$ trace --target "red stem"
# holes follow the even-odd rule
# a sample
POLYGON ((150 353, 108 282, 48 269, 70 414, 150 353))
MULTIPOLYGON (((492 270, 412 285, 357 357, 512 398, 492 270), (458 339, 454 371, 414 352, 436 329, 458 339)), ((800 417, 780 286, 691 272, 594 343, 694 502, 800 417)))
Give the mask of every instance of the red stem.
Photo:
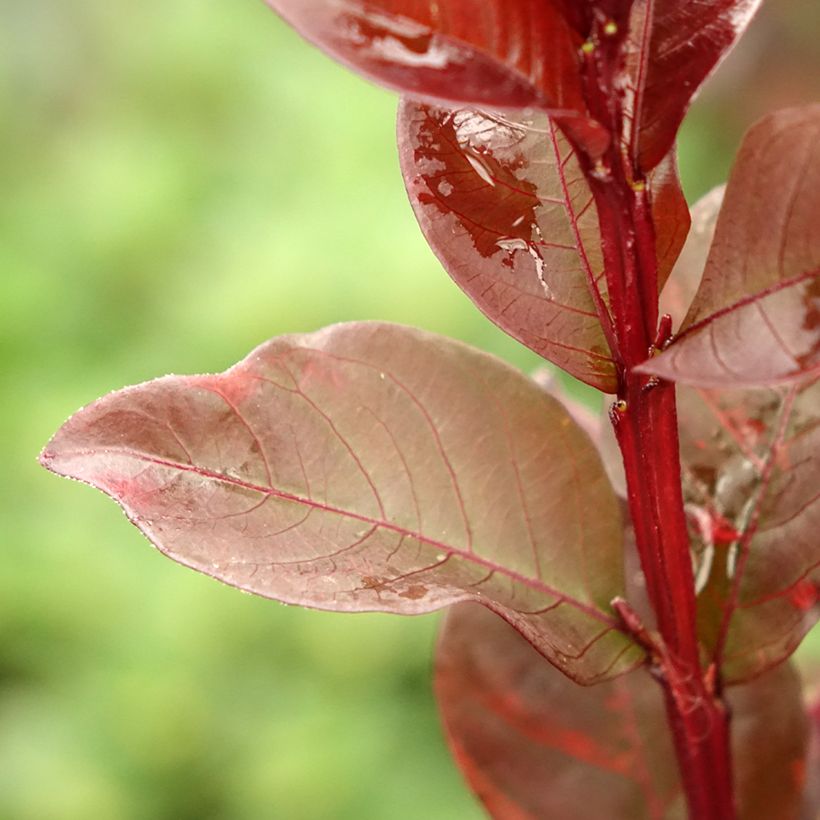
POLYGON ((640 558, 660 637, 652 659, 656 675, 662 687, 691 820, 735 820, 735 812, 730 751, 729 716, 713 672, 702 668, 697 633, 697 610, 689 541, 683 503, 675 393, 674 385, 642 376, 634 371, 652 352, 668 321, 658 328, 658 267, 649 188, 632 164, 617 136, 623 133, 624 119, 616 89, 622 44, 616 40, 607 42, 599 32, 596 47, 587 53, 585 68, 585 93, 591 114, 615 136, 604 157, 594 163, 579 150, 579 158, 594 196, 600 224, 609 303, 615 338, 614 356, 619 374, 618 399, 611 413, 626 472, 628 501, 640 558))

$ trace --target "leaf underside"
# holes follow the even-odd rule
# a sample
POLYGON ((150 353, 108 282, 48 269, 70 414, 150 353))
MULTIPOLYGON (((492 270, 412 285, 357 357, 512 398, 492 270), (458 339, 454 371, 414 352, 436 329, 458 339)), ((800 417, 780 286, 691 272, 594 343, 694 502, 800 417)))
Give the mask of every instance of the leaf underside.
MULTIPOLYGON (((453 609, 446 618, 437 653, 436 690, 451 749, 468 782, 493 817, 508 820, 571 817, 575 820, 671 820, 687 816, 660 688, 642 669, 591 689, 576 687, 549 666, 507 626, 478 607, 465 604, 453 609)), ((740 815, 745 820, 786 820, 795 816, 800 800, 806 752, 807 732, 798 676, 790 665, 784 665, 753 683, 727 691, 733 717, 733 751, 740 815)))
POLYGON ((820 232, 816 215, 820 212, 820 105, 777 112, 758 123, 747 135, 728 183, 713 242, 700 285, 683 326, 682 332, 665 353, 641 366, 641 371, 676 381, 704 387, 762 386, 808 379, 820 373, 820 232))
POLYGON ((622 673, 640 660, 641 653, 617 628, 608 603, 623 590, 620 513, 595 448, 560 405, 528 378, 492 357, 452 341, 412 329, 374 322, 333 326, 315 334, 274 339, 222 375, 164 378, 112 394, 76 413, 43 451, 42 462, 55 472, 87 482, 111 495, 158 548, 178 561, 241 588, 282 601, 331 610, 424 613, 463 600, 479 600, 511 622, 557 666, 584 683, 622 673))
POLYGON ((540 0, 341 0, 265 0, 279 14, 308 39, 332 57, 375 82, 418 99, 451 105, 473 105, 509 110, 536 108, 558 115, 593 155, 601 153, 610 140, 603 128, 589 118, 581 89, 579 50, 583 37, 553 3, 540 0))

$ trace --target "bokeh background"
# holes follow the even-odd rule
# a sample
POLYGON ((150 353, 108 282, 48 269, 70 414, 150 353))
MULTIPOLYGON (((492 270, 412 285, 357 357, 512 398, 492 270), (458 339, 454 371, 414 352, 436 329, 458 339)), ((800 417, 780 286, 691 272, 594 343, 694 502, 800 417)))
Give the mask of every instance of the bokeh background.
MULTIPOLYGON (((341 70, 302 42, 257 0, 0 0, 0 524, 0 817, 4 820, 471 820, 483 815, 464 788, 444 746, 429 685, 437 617, 344 616, 290 609, 231 590, 163 559, 125 522, 116 506, 90 489, 58 480, 37 467, 36 454, 52 432, 77 408, 108 391, 164 374, 221 371, 269 336, 349 319, 379 318, 415 324, 465 340, 531 370, 536 359, 485 321, 442 272, 416 228, 398 173, 394 142, 394 98, 341 70)), ((695 107, 681 137, 681 167, 686 191, 692 199, 723 179, 742 133, 754 119, 774 108, 820 97, 820 8, 815 0, 772 0, 748 37, 695 107)))

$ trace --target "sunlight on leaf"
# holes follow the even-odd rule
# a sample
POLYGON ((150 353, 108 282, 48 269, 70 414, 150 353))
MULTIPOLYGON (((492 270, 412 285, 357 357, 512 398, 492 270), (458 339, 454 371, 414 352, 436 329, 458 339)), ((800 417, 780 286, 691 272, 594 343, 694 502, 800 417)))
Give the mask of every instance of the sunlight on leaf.
POLYGON ((623 590, 621 516, 594 446, 561 406, 529 379, 493 357, 422 331, 379 323, 351 323, 306 335, 275 338, 222 375, 164 378, 109 395, 74 415, 43 452, 42 461, 52 471, 84 481, 111 495, 158 548, 176 560, 240 588, 289 603, 340 611, 379 611, 418 615, 462 600, 479 600, 511 622, 557 666, 584 683, 609 677, 631 668, 643 654, 618 629, 608 603, 623 590))

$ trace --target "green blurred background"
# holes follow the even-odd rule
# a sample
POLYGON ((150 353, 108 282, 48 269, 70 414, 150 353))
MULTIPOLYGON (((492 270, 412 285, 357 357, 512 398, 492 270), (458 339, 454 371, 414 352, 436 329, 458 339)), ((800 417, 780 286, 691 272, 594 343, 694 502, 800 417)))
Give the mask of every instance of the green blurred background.
MULTIPOLYGON (((490 350, 530 370, 536 359, 486 322, 441 271, 417 230, 398 173, 394 144, 395 99, 341 70, 303 43, 257 0, 0 0, 0 317, 2 570, 0 574, 0 819, 5 820, 280 820, 469 820, 483 816, 462 785, 442 741, 429 684, 437 617, 342 616, 291 609, 241 594, 161 558, 122 517, 116 506, 88 488, 59 481, 36 466, 36 454, 51 434, 76 408, 111 390, 163 374, 220 371, 269 336, 349 319, 380 318, 423 326, 490 350)), ((815 0, 776 0, 698 104, 682 135, 680 164, 690 199, 722 180, 745 126, 769 109, 816 98, 820 89, 820 10, 815 0)))

